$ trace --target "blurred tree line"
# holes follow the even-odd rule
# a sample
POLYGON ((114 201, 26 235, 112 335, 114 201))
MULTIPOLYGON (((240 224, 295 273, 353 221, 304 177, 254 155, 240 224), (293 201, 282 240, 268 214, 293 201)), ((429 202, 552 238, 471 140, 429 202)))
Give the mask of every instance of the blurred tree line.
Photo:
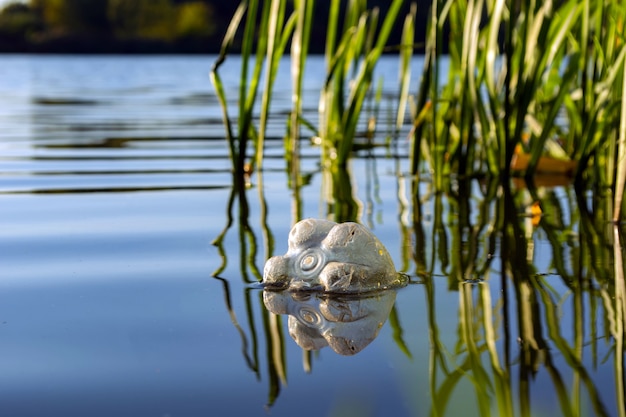
MULTIPOLYGON (((239 1, 234 0, 29 0, 15 1, 0 9, 0 52, 45 52, 98 53, 213 53, 218 52, 224 34, 239 1)), ((317 1, 315 15, 318 23, 313 27, 311 52, 321 52, 324 44, 328 4, 323 1, 317 1)), ((384 13, 388 0, 368 1, 373 6, 378 5, 384 13)), ((426 23, 424 19, 418 19, 416 33, 422 33, 426 23)), ((401 26, 391 39, 400 39, 401 26)), ((427 9, 422 9, 422 15, 427 15, 427 9)))
POLYGON ((0 10, 0 52, 129 52, 206 52, 217 50, 229 19, 237 6, 237 2, 201 0, 31 0, 11 2, 0 10))

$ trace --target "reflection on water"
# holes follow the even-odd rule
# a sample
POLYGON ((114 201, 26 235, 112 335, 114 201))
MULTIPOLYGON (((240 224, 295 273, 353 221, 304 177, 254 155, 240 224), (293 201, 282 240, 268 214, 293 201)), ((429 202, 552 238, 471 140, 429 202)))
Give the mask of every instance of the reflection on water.
MULTIPOLYGON (((21 416, 189 415, 260 415, 291 416, 341 415, 351 411, 360 415, 427 416, 625 415, 623 370, 625 305, 623 231, 610 223, 610 197, 591 199, 562 184, 544 180, 537 189, 451 178, 447 194, 431 193, 426 172, 421 180, 408 176, 405 137, 387 138, 382 128, 373 140, 391 145, 359 149, 349 167, 333 170, 319 165, 318 149, 302 139, 301 154, 285 157, 282 145, 290 92, 278 91, 277 113, 271 120, 264 171, 243 179, 232 177, 218 109, 208 79, 211 59, 195 57, 45 57, 3 56, 0 72, 0 310, 2 415, 21 416), (288 251, 287 235, 297 220, 309 217, 358 222, 368 227, 388 250, 396 269, 410 277, 408 286, 361 299, 264 291, 259 285, 265 260, 288 251), (350 352, 361 350, 348 358, 331 351, 350 352)), ((395 94, 395 60, 387 60, 385 95, 395 94)), ((323 71, 311 71, 312 84, 323 78, 323 71)), ((310 89, 307 104, 318 100, 310 89)))
POLYGON ((264 303, 268 310, 274 314, 288 314, 288 333, 300 347, 308 351, 321 349, 328 346, 341 355, 353 355, 360 352, 376 338, 379 331, 387 319, 394 303, 396 295, 395 290, 389 290, 366 294, 356 295, 336 295, 306 292, 270 291, 266 290, 263 297, 264 303))
POLYGON ((230 182, 227 155, 223 140, 219 110, 205 73, 211 62, 208 58, 194 57, 183 60, 122 57, 43 57, 10 56, 2 58, 5 76, 0 83, 0 130, 2 158, 0 169, 5 174, 0 193, 31 193, 79 192, 227 188, 230 182))
MULTIPOLYGON (((602 202, 591 202, 593 209, 566 188, 515 189, 472 181, 456 184, 448 195, 428 195, 428 184, 417 183, 407 188, 398 176, 398 206, 407 211, 400 216, 413 222, 402 222, 396 244, 409 250, 395 252, 403 271, 410 274, 413 285, 398 291, 398 300, 394 308, 395 290, 383 298, 344 300, 313 292, 264 291, 264 304, 272 314, 288 315, 286 331, 304 351, 318 351, 327 345, 340 354, 356 353, 375 340, 380 325, 389 317, 386 343, 392 350, 395 365, 408 368, 396 372, 411 381, 405 395, 415 395, 420 384, 413 379, 423 377, 431 401, 411 403, 410 415, 541 415, 554 412, 564 415, 623 415, 623 274, 621 232, 617 226, 608 234, 602 211, 602 202), (338 323, 337 316, 349 318, 346 323, 338 323)), ((274 374, 281 375, 270 387, 270 404, 280 404, 277 394, 289 376, 281 334, 284 328, 276 321, 266 329, 274 374)), ((304 371, 315 373, 316 356, 305 354, 301 366, 304 371)), ((289 252, 300 253, 290 239, 289 252)), ((246 219, 250 236, 256 236, 246 219)), ((342 181, 355 181, 351 175, 342 181)))

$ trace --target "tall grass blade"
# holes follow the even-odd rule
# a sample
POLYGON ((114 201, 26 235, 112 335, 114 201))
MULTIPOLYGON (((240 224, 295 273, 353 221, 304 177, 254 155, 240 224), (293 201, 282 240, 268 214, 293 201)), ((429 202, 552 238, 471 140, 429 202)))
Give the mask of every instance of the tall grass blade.
POLYGON ((621 96, 620 121, 618 139, 618 152, 616 172, 616 179, 614 195, 613 220, 615 222, 619 221, 621 214, 621 209, 623 200, 624 190, 626 183, 626 70, 622 65, 622 71, 623 75, 621 96))
POLYGON ((307 60, 313 20, 313 13, 315 4, 315 0, 297 0, 295 3, 296 23, 291 46, 291 62, 292 88, 292 111, 290 125, 290 136, 292 143, 291 147, 293 152, 297 153, 298 151, 300 120, 302 115, 302 94, 304 75, 307 60))
POLYGON ((229 147, 229 156, 234 169, 238 158, 234 134, 233 136, 232 125, 228 112, 227 101, 222 80, 219 75, 218 70, 225 60, 229 49, 234 41, 235 36, 247 9, 247 4, 244 0, 237 8, 230 22, 224 37, 217 60, 214 64, 210 73, 210 78, 216 92, 222 111, 223 120, 226 130, 226 137, 229 147))
POLYGON ((404 123, 409 94, 411 75, 411 60, 413 56, 415 37, 415 21, 417 10, 417 4, 412 2, 409 14, 405 18, 402 35, 402 39, 400 48, 400 70, 399 74, 400 82, 400 93, 397 111, 396 126, 396 132, 400 131, 404 123))
POLYGON ((259 170, 262 164, 264 152, 264 145, 268 119, 270 112, 272 92, 279 65, 281 59, 296 22, 296 13, 292 14, 290 18, 285 22, 284 20, 285 16, 286 0, 271 0, 268 19, 268 31, 267 52, 265 64, 265 82, 262 97, 258 142, 256 146, 256 165, 259 170))
MULTIPOLYGON (((335 28, 329 28, 327 48, 333 48, 326 52, 328 77, 320 98, 320 134, 322 138, 325 159, 334 164, 345 165, 350 155, 366 96, 370 90, 374 69, 385 47, 392 29, 396 22, 403 0, 392 1, 378 32, 378 10, 366 11, 366 1, 354 0, 348 3, 346 13, 343 33, 337 47, 335 48, 337 33, 335 28), (346 83, 349 90, 345 96, 346 83)), ((338 4, 332 2, 330 11, 331 27, 334 19, 339 19, 336 15, 338 4)))

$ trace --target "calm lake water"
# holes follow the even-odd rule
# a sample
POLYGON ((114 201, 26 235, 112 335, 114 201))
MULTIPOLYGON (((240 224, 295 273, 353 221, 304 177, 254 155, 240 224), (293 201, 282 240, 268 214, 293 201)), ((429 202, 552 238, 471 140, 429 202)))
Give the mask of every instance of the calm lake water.
MULTIPOLYGON (((455 185, 451 194, 434 195, 424 175, 417 197, 411 192, 405 131, 389 146, 377 146, 357 152, 340 185, 321 170, 318 150, 303 133, 300 189, 291 188, 282 143, 290 97, 288 63, 279 77, 262 176, 253 174, 243 196, 234 190, 220 109, 208 76, 214 57, 160 56, 155 57, 1 56, 0 61, 0 415, 5 416, 481 416, 624 415, 623 360, 624 293, 620 246, 593 201, 581 211, 573 191, 566 184, 540 188, 533 193, 520 186, 509 196, 480 181, 455 185), (329 346, 313 352, 303 350, 289 334, 287 316, 269 313, 257 282, 268 256, 286 253, 289 229, 300 217, 333 218, 330 208, 338 206, 328 189, 348 186, 358 221, 372 229, 391 254, 397 269, 409 275, 410 285, 378 298, 338 301, 373 312, 385 310, 381 329, 359 328, 372 341, 357 354, 345 357, 332 350, 332 332, 309 337, 329 346), (232 225, 227 229, 229 201, 234 194, 232 225), (539 197, 543 216, 532 210, 539 197), (249 215, 239 216, 247 203, 249 215), (225 230, 221 244, 214 241, 225 230)), ((379 74, 385 83, 376 144, 386 144, 397 82, 396 58, 384 58, 379 74)), ((324 61, 314 58, 307 73, 305 115, 316 123, 318 90, 324 78, 324 61)), ((232 57, 222 70, 235 116, 238 62, 232 57)), ((324 308, 336 301, 313 297, 302 302, 324 308)), ((351 324, 330 323, 338 334, 351 324)))

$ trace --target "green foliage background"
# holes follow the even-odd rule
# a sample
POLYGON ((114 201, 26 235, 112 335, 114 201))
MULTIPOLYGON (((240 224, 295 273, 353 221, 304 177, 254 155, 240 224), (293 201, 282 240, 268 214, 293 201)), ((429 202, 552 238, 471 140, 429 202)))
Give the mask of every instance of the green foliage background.
POLYGON ((0 12, 0 52, 180 52, 210 52, 217 49, 223 33, 235 7, 227 2, 193 0, 189 1, 163 0, 30 0, 26 2, 16 1, 5 6, 0 12))
MULTIPOLYGON (((60 53, 67 52, 102 53, 182 52, 217 53, 229 23, 239 5, 239 1, 199 0, 16 0, 0 10, 0 52, 47 52, 60 53)), ((313 24, 311 36, 311 53, 323 53, 328 16, 328 3, 318 1, 313 12, 313 24)), ((374 0, 367 3, 374 7, 379 7, 383 13, 389 8, 389 2, 384 0, 374 0)), ((417 17, 418 33, 423 33, 426 26, 427 12, 417 17)), ((398 44, 402 27, 392 30, 391 38, 398 44)), ((287 7, 292 9, 295 2, 289 1, 287 7)), ((423 12, 428 9, 429 4, 424 2, 423 12)))

